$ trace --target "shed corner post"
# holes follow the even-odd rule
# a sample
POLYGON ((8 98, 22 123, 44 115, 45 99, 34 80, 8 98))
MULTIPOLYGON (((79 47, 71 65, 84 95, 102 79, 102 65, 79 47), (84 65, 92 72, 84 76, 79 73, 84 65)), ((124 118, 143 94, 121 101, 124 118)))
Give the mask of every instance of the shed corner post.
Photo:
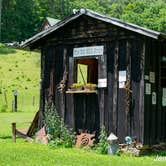
POLYGON ((142 55, 141 62, 140 66, 141 64, 141 70, 142 74, 141 72, 140 88, 140 94, 139 98, 140 102, 139 112, 140 124, 140 140, 143 145, 144 142, 144 109, 145 111, 144 102, 145 101, 144 98, 145 91, 144 93, 144 88, 145 84, 144 86, 145 69, 145 64, 146 48, 146 39, 144 39, 142 50, 142 55))

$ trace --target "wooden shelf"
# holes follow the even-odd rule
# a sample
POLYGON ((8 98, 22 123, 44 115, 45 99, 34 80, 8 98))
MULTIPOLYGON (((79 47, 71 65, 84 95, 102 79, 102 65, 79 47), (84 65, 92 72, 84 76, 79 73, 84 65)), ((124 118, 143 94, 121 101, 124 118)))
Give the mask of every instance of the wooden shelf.
POLYGON ((92 90, 94 91, 89 90, 85 90, 75 91, 69 90, 65 92, 68 94, 77 94, 82 93, 87 94, 96 93, 97 95, 97 90, 92 90))

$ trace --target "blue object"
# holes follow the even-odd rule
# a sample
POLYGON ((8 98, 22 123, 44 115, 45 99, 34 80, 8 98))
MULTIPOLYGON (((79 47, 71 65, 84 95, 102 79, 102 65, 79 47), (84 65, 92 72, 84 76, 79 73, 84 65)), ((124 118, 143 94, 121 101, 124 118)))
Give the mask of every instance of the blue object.
POLYGON ((130 136, 126 136, 125 139, 126 144, 130 145, 132 142, 132 138, 130 136))

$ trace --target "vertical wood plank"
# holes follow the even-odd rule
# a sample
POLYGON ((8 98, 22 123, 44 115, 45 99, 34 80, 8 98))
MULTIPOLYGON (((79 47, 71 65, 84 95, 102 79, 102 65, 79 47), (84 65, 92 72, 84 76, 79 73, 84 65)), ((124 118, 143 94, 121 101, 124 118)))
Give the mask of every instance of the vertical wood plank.
POLYGON ((40 78, 41 76, 40 85, 40 97, 39 112, 39 116, 38 125, 38 129, 42 128, 43 123, 43 119, 44 105, 44 77, 45 63, 45 56, 44 47, 41 51, 41 69, 40 78))
POLYGON ((145 58, 145 53, 146 43, 144 40, 143 45, 141 59, 140 65, 141 67, 141 75, 140 86, 139 101, 140 101, 139 106, 140 104, 139 109, 139 113, 140 127, 139 126, 140 130, 140 140, 143 144, 144 142, 144 74, 145 58))
POLYGON ((117 96, 118 92, 118 61, 119 47, 119 43, 117 40, 115 46, 114 62, 114 76, 113 91, 113 133, 117 134, 117 112, 118 104, 117 106, 118 100, 117 96))
MULTIPOLYGON (((66 115, 65 119, 67 120, 65 120, 69 127, 73 128, 74 130, 75 128, 75 123, 74 108, 75 107, 74 104, 74 98, 73 94, 66 94, 66 115)), ((73 82, 74 84, 74 58, 69 54, 72 54, 72 47, 69 47, 68 50, 68 87, 72 85, 73 82)))
POLYGON ((108 112, 108 121, 109 125, 108 129, 108 133, 114 132, 113 117, 113 94, 114 78, 114 65, 115 49, 115 41, 111 41, 113 42, 107 44, 107 73, 108 71, 107 77, 108 81, 107 79, 108 86, 107 91, 107 98, 106 103, 107 101, 106 108, 108 112))
MULTIPOLYGON (((60 96, 61 104, 60 102, 61 106, 61 116, 63 119, 64 121, 65 117, 65 92, 66 88, 65 87, 64 91, 60 92, 60 96)), ((66 65, 67 61, 66 63, 67 57, 67 49, 68 48, 64 47, 63 52, 63 79, 64 79, 65 76, 64 75, 67 70, 66 67, 66 65)), ((67 85, 66 82, 63 83, 67 85)), ((65 81, 65 80, 62 80, 64 81, 65 81)))
MULTIPOLYGON (((99 56, 98 61, 98 79, 104 79, 106 78, 107 80, 107 48, 105 43, 104 48, 104 54, 101 56, 99 56)), ((99 104, 100 120, 100 126, 104 125, 107 129, 107 124, 109 123, 105 123, 104 115, 105 109, 104 102, 105 104, 104 100, 105 102, 104 98, 105 100, 105 88, 100 88, 98 92, 99 93, 98 98, 99 96, 99 104)))
MULTIPOLYGON (((127 79, 129 82, 130 89, 132 90, 131 87, 131 44, 129 40, 127 40, 126 43, 126 60, 127 68, 126 66, 127 72, 127 79)), ((127 130, 126 133, 127 135, 131 135, 131 96, 132 96, 130 93, 129 109, 128 107, 129 111, 130 112, 126 112, 126 124, 127 122, 126 126, 127 124, 126 129, 127 130)))

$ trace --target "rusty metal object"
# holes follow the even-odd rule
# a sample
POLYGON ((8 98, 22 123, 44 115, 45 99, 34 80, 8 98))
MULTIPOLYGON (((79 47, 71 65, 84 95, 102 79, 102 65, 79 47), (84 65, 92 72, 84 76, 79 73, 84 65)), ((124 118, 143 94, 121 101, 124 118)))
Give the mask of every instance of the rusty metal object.
POLYGON ((68 75, 68 72, 65 70, 63 74, 63 79, 61 80, 57 89, 58 89, 58 91, 62 93, 65 89, 68 75))
POLYGON ((126 112, 129 112, 130 108, 130 102, 132 101, 130 101, 132 90, 129 88, 131 88, 130 85, 130 80, 127 80, 125 87, 126 93, 127 91, 126 96, 126 112))
POLYGON ((45 126, 42 128, 36 133, 35 138, 35 142, 37 143, 48 144, 49 138, 50 140, 50 135, 46 133, 46 131, 45 126))
POLYGON ((93 146, 93 143, 95 139, 94 140, 95 135, 93 134, 85 133, 81 133, 81 134, 76 136, 77 138, 76 143, 76 147, 82 147, 89 146, 93 146))

